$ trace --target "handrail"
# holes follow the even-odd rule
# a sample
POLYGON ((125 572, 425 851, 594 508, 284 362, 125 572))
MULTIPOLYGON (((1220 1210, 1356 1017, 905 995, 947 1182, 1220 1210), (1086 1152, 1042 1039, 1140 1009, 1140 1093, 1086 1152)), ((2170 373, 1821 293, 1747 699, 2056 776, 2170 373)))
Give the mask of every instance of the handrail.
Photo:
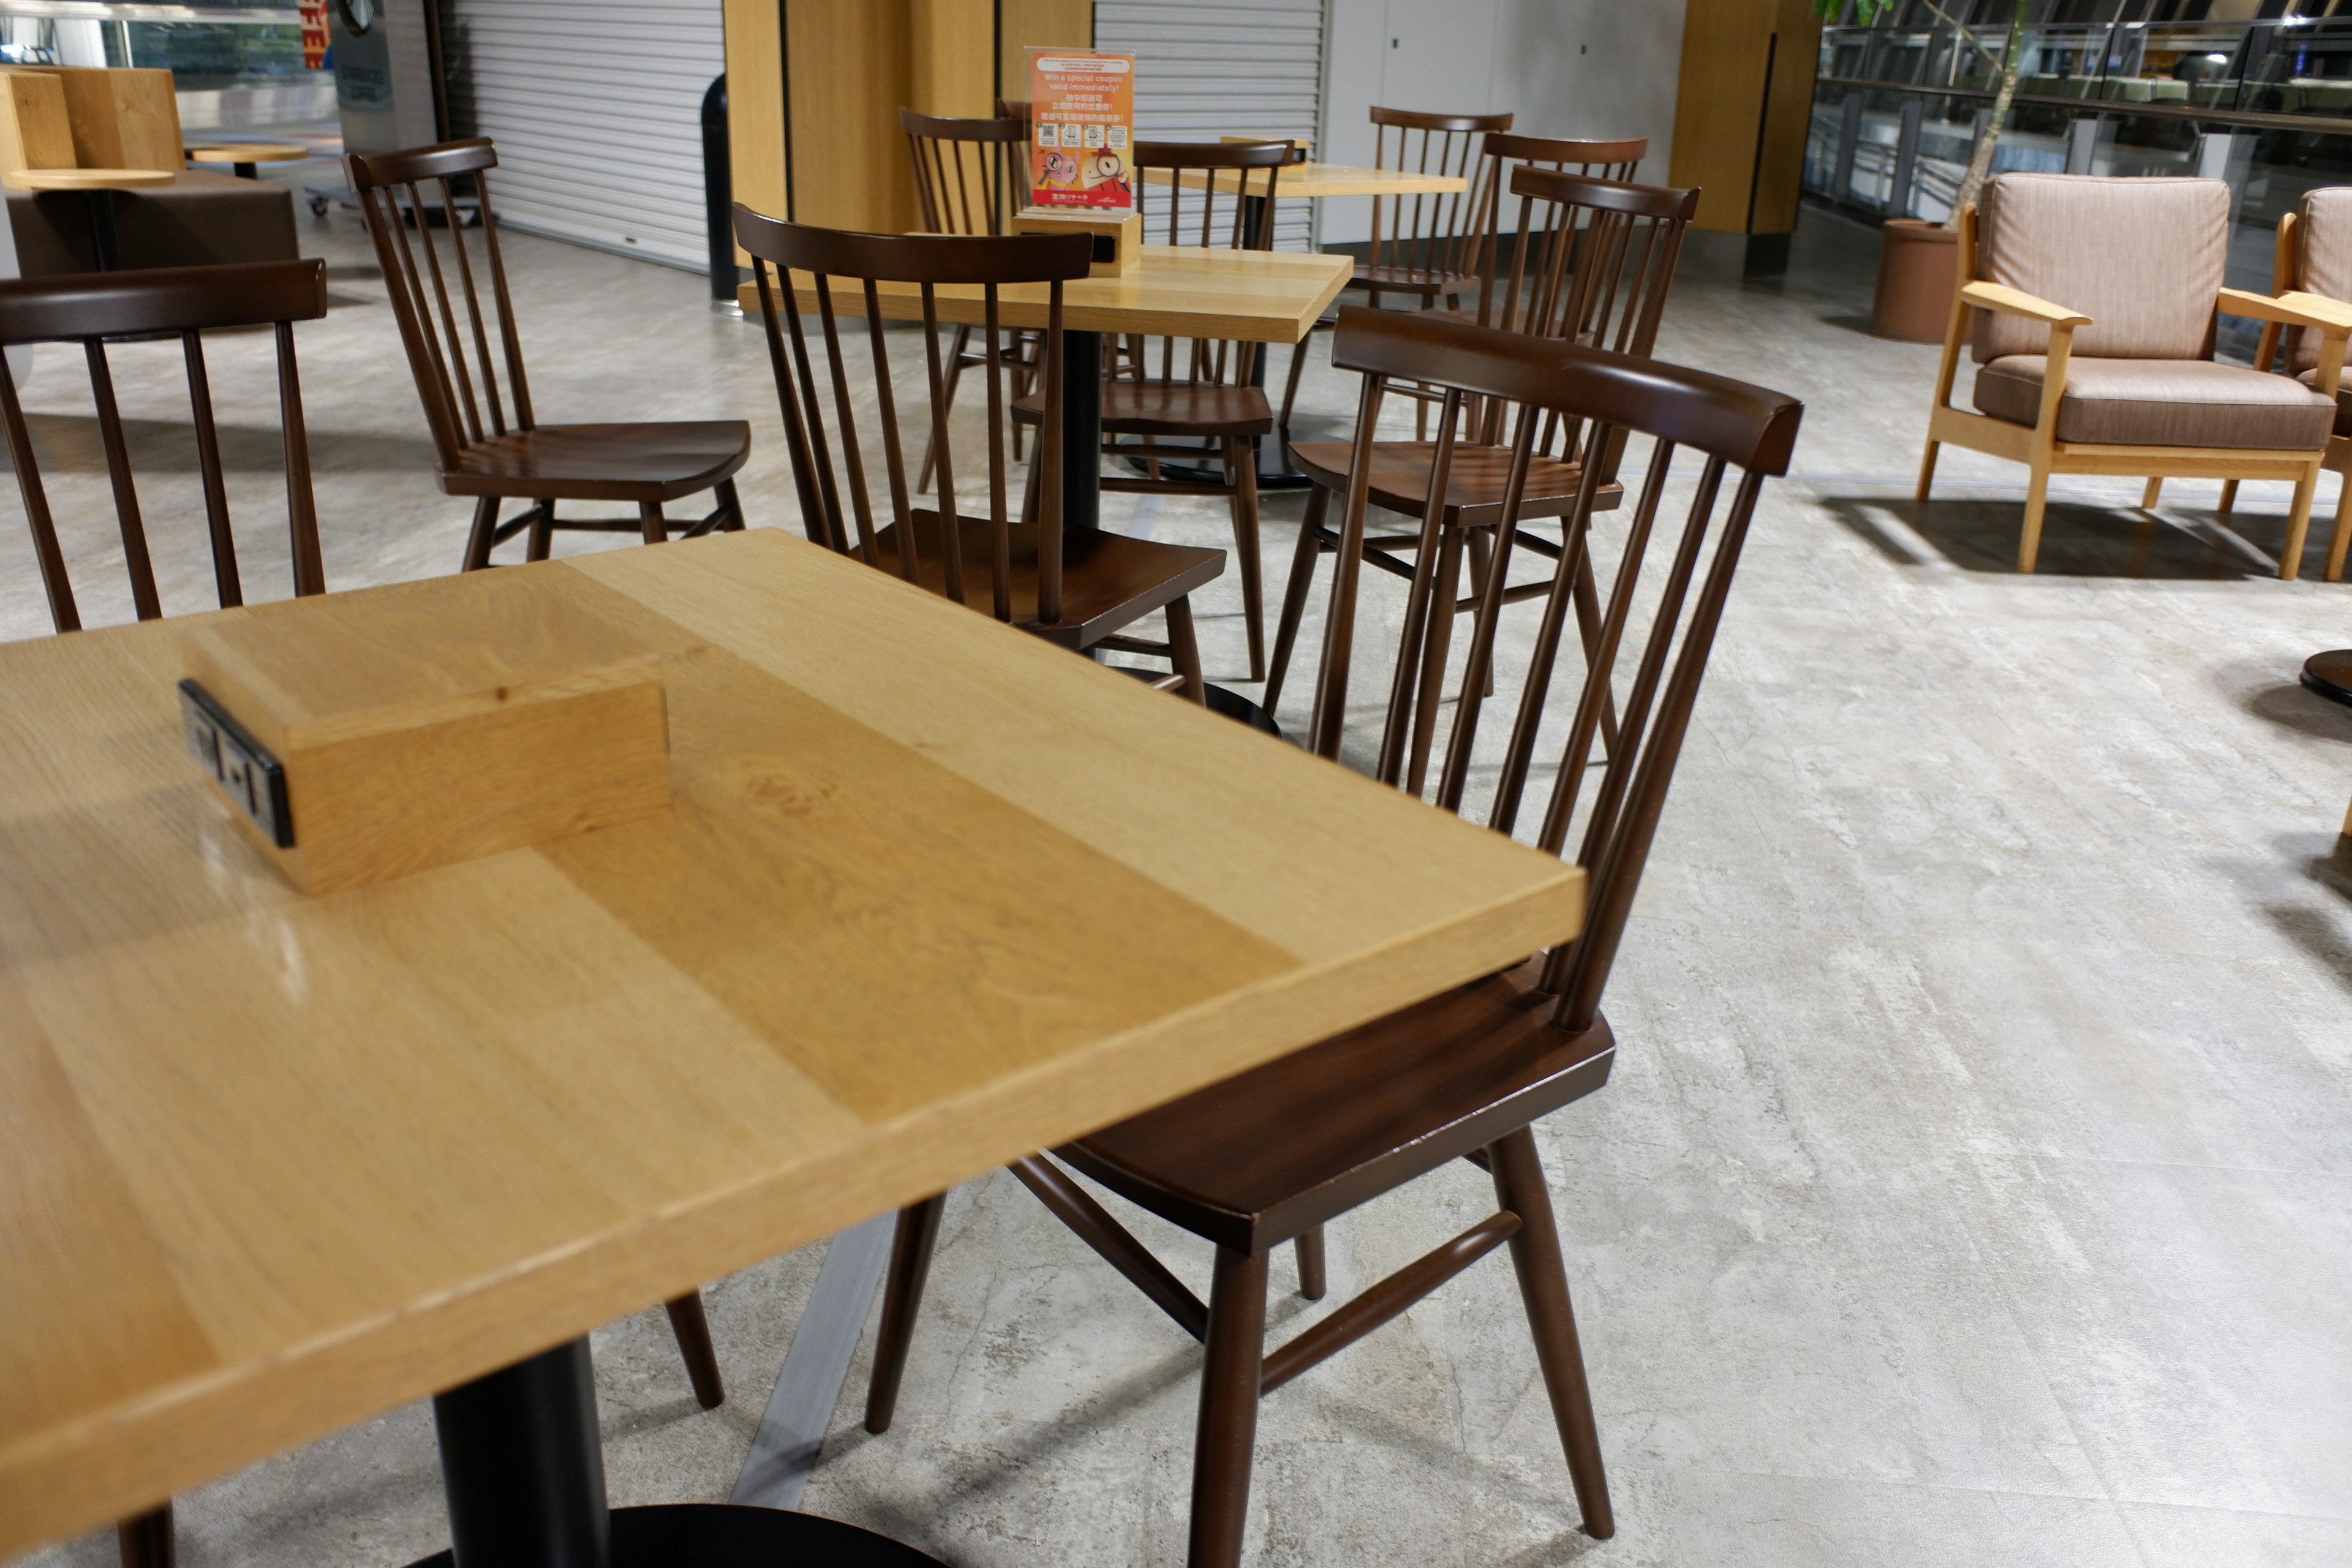
MULTIPOLYGON (((2014 103, 2073 109, 2089 113, 2162 119, 2258 129, 2303 131, 2321 134, 2352 134, 2352 118, 2248 110, 2223 110, 2196 106, 2132 102, 2124 100, 2020 92, 2014 94, 2014 103)), ((1817 78, 1817 87, 1835 86, 1872 90, 1971 99, 1990 102, 1996 95, 1985 89, 1826 76, 1817 78)))

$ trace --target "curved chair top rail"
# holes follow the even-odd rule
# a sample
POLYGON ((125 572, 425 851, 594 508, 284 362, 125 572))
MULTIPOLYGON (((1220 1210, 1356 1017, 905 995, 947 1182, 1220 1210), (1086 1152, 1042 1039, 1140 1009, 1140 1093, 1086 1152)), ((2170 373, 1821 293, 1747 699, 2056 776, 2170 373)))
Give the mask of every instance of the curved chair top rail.
POLYGON ((1513 195, 1658 219, 1691 220, 1701 194, 1700 190, 1643 185, 1626 182, 1598 179, 1566 171, 1523 166, 1513 171, 1508 187, 1513 195))
POLYGON ((1658 436, 1755 473, 1785 476, 1804 406, 1799 400, 1711 373, 1564 342, 1446 320, 1424 312, 1401 312, 1351 306, 1342 308, 1334 342, 1334 365, 1340 369, 1451 387, 1658 436))
POLYGON ((441 179, 496 167, 499 163, 493 142, 488 138, 473 138, 380 154, 349 154, 346 160, 355 189, 362 191, 441 179))
POLYGON ((316 258, 292 260, 179 268, 15 279, 0 282, 0 342, 15 343, 193 331, 321 319, 327 311, 325 262, 316 258))
POLYGON ((1486 132, 1509 131, 1515 116, 1509 112, 1485 114, 1453 114, 1373 106, 1369 112, 1370 121, 1376 125, 1444 132, 1486 132))
POLYGON ((935 284, 1001 284, 1061 281, 1087 277, 1091 264, 1092 237, 1087 234, 994 236, 877 235, 796 224, 771 217, 738 203, 733 205, 735 237, 747 252, 777 267, 826 275, 935 284))
POLYGON ((1136 142, 1133 147, 1133 161, 1138 168, 1201 169, 1252 169, 1286 166, 1292 161, 1295 141, 1269 141, 1244 142, 1136 142))
POLYGON ((1029 130, 1025 117, 1001 116, 993 119, 939 117, 922 114, 903 106, 898 110, 901 130, 908 134, 946 141, 968 142, 1025 142, 1029 130))
POLYGON ((1542 137, 1492 131, 1486 138, 1485 150, 1491 156, 1549 163, 1612 164, 1638 163, 1647 153, 1648 138, 1639 137, 1612 140, 1591 140, 1542 137))

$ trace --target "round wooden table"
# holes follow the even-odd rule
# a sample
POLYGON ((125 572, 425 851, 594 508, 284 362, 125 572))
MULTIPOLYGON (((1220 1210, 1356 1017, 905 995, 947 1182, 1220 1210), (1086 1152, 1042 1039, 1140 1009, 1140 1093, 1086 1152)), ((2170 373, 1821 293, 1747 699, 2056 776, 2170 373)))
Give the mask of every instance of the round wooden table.
POLYGON ((236 177, 257 179, 257 164, 265 163, 290 163, 306 161, 310 150, 302 144, 277 142, 240 142, 236 143, 188 145, 184 151, 189 162, 203 164, 230 163, 236 177))
POLYGON ((176 177, 171 171, 83 168, 47 168, 7 172, 0 180, 6 187, 41 193, 75 190, 84 194, 97 269, 103 272, 120 269, 121 266, 113 192, 169 184, 176 177))

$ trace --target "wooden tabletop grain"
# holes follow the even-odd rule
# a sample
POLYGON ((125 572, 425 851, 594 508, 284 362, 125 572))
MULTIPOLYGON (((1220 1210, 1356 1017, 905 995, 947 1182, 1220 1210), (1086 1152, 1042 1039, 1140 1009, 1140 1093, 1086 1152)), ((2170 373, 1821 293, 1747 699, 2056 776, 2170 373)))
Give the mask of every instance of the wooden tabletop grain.
MULTIPOLYGON (((1460 193, 1468 187, 1463 175, 1307 162, 1282 167, 1275 185, 1276 199, 1395 195, 1460 193)), ((1181 174, 1183 186, 1194 189, 1212 188, 1229 194, 1236 189, 1237 172, 1151 168, 1143 172, 1147 183, 1167 185, 1172 175, 1181 174)), ((1263 194, 1266 185, 1265 171, 1248 171, 1253 194, 1263 194)))
POLYGON ((754 531, 0 647, 0 1558, 104 1521, 824 1235, 1505 964, 1579 928, 1580 872, 782 532, 754 531), (604 648, 661 655, 670 707, 674 806, 665 815, 310 900, 276 878, 183 752, 173 690, 184 628, 228 617, 409 613, 422 629, 492 610, 526 638, 551 601, 594 617, 604 648))
MULTIPOLYGON (((1353 261, 1346 255, 1144 245, 1139 265, 1126 277, 1078 279, 1065 285, 1064 325, 1069 330, 1286 343, 1300 342, 1352 276, 1353 261)), ((1048 285, 1023 283, 1000 289, 1000 321, 1007 328, 1046 326, 1048 285)), ((977 286, 948 285, 936 289, 938 317, 942 321, 978 324, 984 321, 982 293, 977 286)), ((877 288, 883 312, 888 319, 922 319, 919 288, 912 284, 885 282, 877 288)), ((863 317, 865 308, 861 291, 835 279, 830 291, 837 314, 863 317)), ((795 273, 796 294, 804 311, 818 307, 813 280, 795 273)), ((760 310, 756 283, 745 283, 738 292, 747 316, 760 310)))

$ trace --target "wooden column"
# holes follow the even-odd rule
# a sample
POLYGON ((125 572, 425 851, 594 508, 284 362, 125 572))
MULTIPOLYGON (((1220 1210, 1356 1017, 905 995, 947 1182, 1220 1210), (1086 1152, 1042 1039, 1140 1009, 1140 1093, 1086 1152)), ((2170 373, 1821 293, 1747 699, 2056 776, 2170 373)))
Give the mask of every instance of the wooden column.
POLYGON ((1686 0, 1670 178, 1675 186, 1696 186, 1703 192, 1694 226, 1748 237, 1746 269, 1751 273, 1784 270, 1790 236, 1795 226, 1822 26, 1806 0, 1686 0))

